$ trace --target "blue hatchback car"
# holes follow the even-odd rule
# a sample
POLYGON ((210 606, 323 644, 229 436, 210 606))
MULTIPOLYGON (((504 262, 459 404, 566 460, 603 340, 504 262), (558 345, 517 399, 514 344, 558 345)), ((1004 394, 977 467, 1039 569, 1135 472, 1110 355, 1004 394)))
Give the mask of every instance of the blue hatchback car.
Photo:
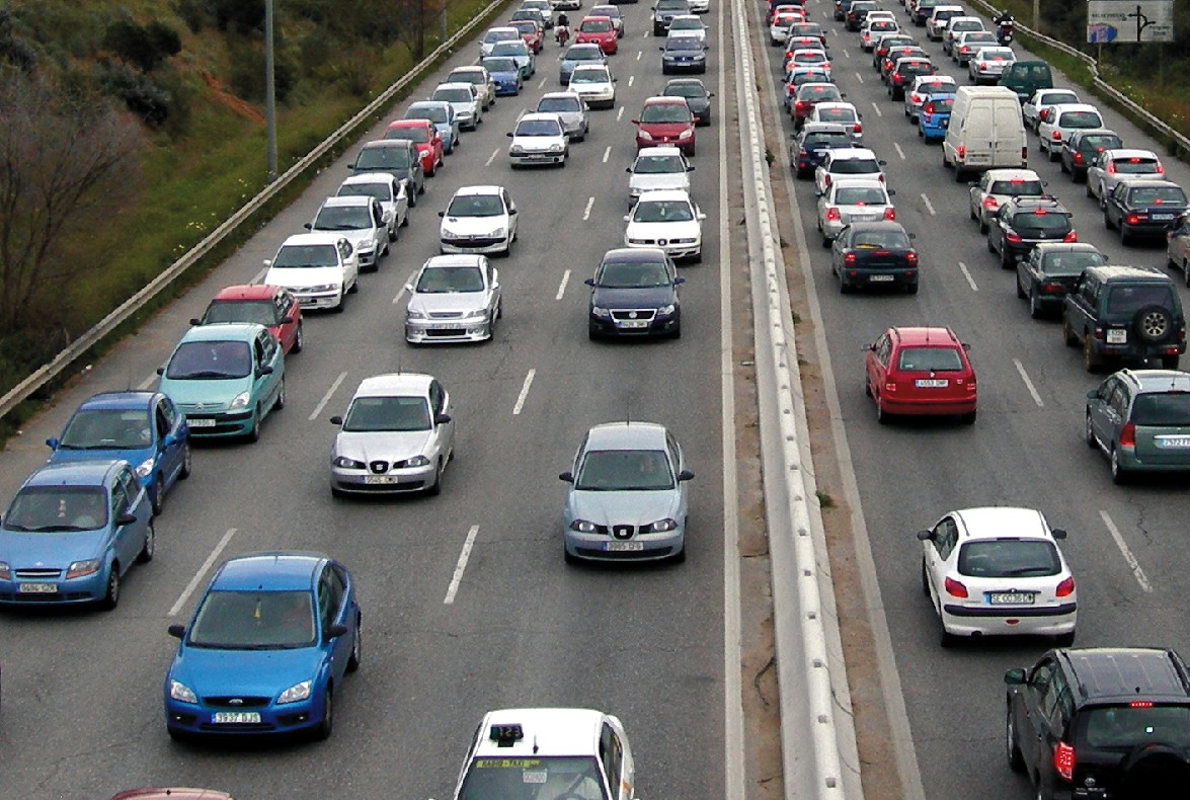
POLYGON ((120 459, 47 464, 28 477, 17 493, 0 523, 0 604, 43 605, 95 603, 108 610, 116 607, 120 597, 121 579, 134 562, 146 563, 154 557, 155 539, 151 505, 130 464, 120 459))
POLYGON ((128 390, 96 394, 82 403, 67 423, 60 437, 47 439, 46 443, 53 451, 48 462, 57 463, 101 459, 122 459, 133 465, 137 478, 148 493, 155 514, 161 513, 165 495, 178 480, 188 478, 191 472, 191 453, 188 439, 189 429, 184 415, 179 412, 171 399, 160 392, 128 390))
POLYGON ((918 135, 927 142, 938 141, 945 137, 953 105, 956 95, 952 93, 938 93, 928 95, 923 102, 921 110, 918 115, 918 135))
POLYGON ((523 81, 520 69, 515 60, 510 57, 484 57, 480 64, 487 69, 495 85, 497 96, 519 95, 523 81))
POLYGON ((357 670, 361 660, 361 613, 351 576, 344 566, 320 554, 277 552, 251 554, 230 559, 220 566, 200 600, 188 626, 170 625, 169 634, 182 639, 164 683, 164 709, 168 733, 176 739, 202 734, 231 735, 307 732, 323 740, 331 735, 333 724, 333 700, 348 672, 357 670))

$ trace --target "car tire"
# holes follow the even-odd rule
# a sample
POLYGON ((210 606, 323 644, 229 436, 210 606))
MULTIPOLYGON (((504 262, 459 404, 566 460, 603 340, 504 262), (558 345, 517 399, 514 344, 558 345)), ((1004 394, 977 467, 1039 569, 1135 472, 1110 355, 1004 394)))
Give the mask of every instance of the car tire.
POLYGON ((1031 292, 1029 296, 1030 305, 1029 307, 1031 319, 1040 319, 1043 315, 1043 308, 1040 302, 1040 299, 1036 292, 1031 292))
POLYGON ((1062 323, 1062 331, 1064 342, 1067 347, 1074 347, 1078 345, 1078 339, 1071 326, 1068 319, 1064 313, 1062 323))
POLYGON ((304 347, 304 335, 302 323, 299 322, 293 345, 291 349, 291 353, 296 354, 301 353, 304 347))
POLYGON ((947 631, 942 620, 941 615, 939 615, 939 644, 942 649, 949 649, 955 647, 958 643, 957 637, 947 631))
POLYGON ((832 240, 828 237, 825 232, 822 233, 822 237, 821 246, 825 249, 829 249, 832 245, 832 240))
POLYGON ((1113 446, 1109 456, 1109 464, 1112 480, 1117 485, 1123 485, 1127 483, 1129 476, 1127 471, 1120 463, 1117 448, 1113 446))
POLYGON ((407 194, 408 202, 408 208, 415 208, 417 205, 417 198, 418 192, 414 191, 407 194))
POLYGON ((276 398, 275 398, 272 410, 280 410, 285 407, 286 399, 286 391, 285 380, 283 376, 276 398))
POLYGON ((1009 252, 1007 248, 1004 248, 1000 254, 1000 265, 1001 269, 1006 270, 1014 269, 1016 262, 1009 252))
POLYGON ((1128 246, 1131 242, 1132 237, 1128 231, 1125 223, 1122 222, 1118 227, 1121 246, 1128 246))
POLYGON ((107 611, 114 610, 118 605, 120 597, 121 584, 119 572, 119 566, 118 562, 113 562, 110 566, 109 576, 104 596, 99 602, 99 607, 103 610, 107 611))
POLYGON ((436 469, 434 482, 426 491, 427 496, 439 496, 441 493, 443 475, 445 466, 443 461, 439 458, 437 469, 436 469))
POLYGON ((687 555, 687 550, 684 543, 682 549, 672 556, 670 560, 672 564, 681 564, 685 563, 687 555))
POLYGON ((581 563, 580 559, 576 556, 570 553, 564 546, 563 550, 564 556, 564 562, 569 565, 577 565, 581 563))
POLYGON ((332 313, 339 314, 343 313, 345 304, 345 293, 341 293, 338 302, 334 308, 332 309, 332 313))
POLYGON ((1058 647, 1067 648, 1072 647, 1074 644, 1076 636, 1076 631, 1072 631, 1055 636, 1055 642, 1058 647))
POLYGON ((876 406, 876 415, 878 424, 885 425, 891 423, 893 415, 884 410, 881 399, 878 395, 874 395, 876 406))
POLYGON ((136 558, 136 563, 145 564, 152 561, 155 553, 155 527, 151 518, 147 526, 145 541, 141 549, 136 558))
POLYGON ((357 614, 356 623, 356 632, 353 641, 352 648, 346 666, 346 672, 357 672, 362 662, 362 620, 361 616, 357 614))
POLYGON ((669 339, 677 340, 681 338, 681 329, 680 324, 670 333, 669 339))
POLYGON ((990 236, 988 236, 986 240, 986 245, 988 252, 994 254, 997 252, 993 244, 990 236))
POLYGON ((968 413, 960 415, 960 419, 963 424, 972 425, 977 421, 977 410, 974 410, 968 413))
POLYGON ((1093 198, 1094 194, 1091 186, 1090 181, 1087 181, 1085 185, 1085 195, 1089 198, 1093 198))
POLYGON ((330 686, 328 687, 324 697, 324 711, 323 716, 319 723, 314 729, 314 735, 317 740, 326 741, 333 735, 334 713, 333 692, 330 686))
POLYGON ((919 286, 917 281, 911 283, 906 286, 906 293, 910 295, 914 295, 918 294, 919 286))
POLYGON ((1096 372, 1099 366, 1099 362, 1094 352, 1094 346, 1092 342, 1092 337, 1088 335, 1083 340, 1083 367, 1086 372, 1092 374, 1096 372))
POLYGON ((190 477, 192 470, 192 452, 190 444, 187 442, 184 446, 184 451, 182 459, 182 464, 179 470, 178 476, 178 480, 184 480, 190 477))
POLYGON ((1007 710, 1006 719, 1006 746, 1007 760, 1011 770, 1018 773, 1025 773, 1025 763, 1019 745, 1016 732, 1016 728, 1012 712, 1011 707, 1007 710))
POLYGON ((1112 221, 1109 213, 1104 209, 1103 217, 1104 225, 1107 230, 1113 230, 1115 226, 1112 221))
POLYGON ((1026 293, 1020 282, 1019 272, 1017 278, 1015 282, 1016 290, 1016 296, 1020 299, 1024 299, 1027 297, 1031 297, 1032 292, 1026 293))
POLYGON ((1146 344, 1155 345, 1169 340, 1174 331, 1173 317, 1166 308, 1156 305, 1151 305, 1142 308, 1134 315, 1131 326, 1139 339, 1146 344))
POLYGON ((331 493, 333 498, 338 499, 343 499, 347 497, 347 493, 332 484, 330 488, 331 488, 331 493))
POLYGON ((255 443, 259 441, 260 437, 261 421, 261 413, 258 405, 253 415, 252 426, 246 436, 247 440, 251 443, 255 443))

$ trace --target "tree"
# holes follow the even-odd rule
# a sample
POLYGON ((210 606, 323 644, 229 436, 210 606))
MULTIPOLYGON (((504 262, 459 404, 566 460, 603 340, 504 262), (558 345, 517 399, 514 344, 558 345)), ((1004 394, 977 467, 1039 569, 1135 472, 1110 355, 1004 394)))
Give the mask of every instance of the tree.
POLYGON ((104 98, 66 94, 49 83, 11 74, 0 77, 0 333, 9 333, 35 326, 37 302, 52 297, 56 287, 69 278, 95 268, 94 263, 81 263, 64 257, 68 243, 86 237, 90 225, 99 224, 100 211, 109 215, 137 179, 142 138, 139 124, 104 98))
POLYGON ((446 0, 397 0, 394 6, 398 13, 398 39, 407 46, 415 59, 421 60, 426 54, 425 42, 427 32, 437 31, 446 0))

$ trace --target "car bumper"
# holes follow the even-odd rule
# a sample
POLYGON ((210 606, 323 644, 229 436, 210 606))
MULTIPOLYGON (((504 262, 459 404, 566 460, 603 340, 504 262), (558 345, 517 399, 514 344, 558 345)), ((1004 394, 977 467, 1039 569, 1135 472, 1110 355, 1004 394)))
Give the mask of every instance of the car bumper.
POLYGON ((940 124, 926 123, 921 121, 921 117, 919 115, 919 129, 924 138, 941 138, 945 137, 947 129, 940 124))
POLYGON ((846 286, 871 287, 893 287, 902 288, 916 286, 918 282, 918 270, 914 268, 887 268, 883 269, 849 269, 840 271, 840 279, 846 286))
POLYGON ((478 237, 467 240, 455 239, 450 240, 442 239, 440 243, 440 249, 445 254, 483 254, 502 253, 508 248, 509 242, 507 237, 498 238, 494 237, 478 237))
POLYGON ((699 255, 701 251, 701 241, 690 243, 673 243, 666 240, 649 240, 647 241, 626 242, 625 246, 629 248, 660 248, 669 256, 675 260, 699 255))
POLYGON ((171 698, 166 699, 164 708, 167 728, 174 733, 217 736, 236 736, 291 733, 309 729, 321 723, 324 707, 320 693, 315 693, 307 700, 277 705, 271 702, 266 706, 250 708, 220 708, 199 704, 182 703, 171 698), (216 714, 226 712, 259 714, 259 721, 226 723, 216 721, 216 714))
POLYGON ((596 93, 579 93, 582 98, 592 107, 603 106, 610 107, 614 105, 615 97, 614 91, 610 92, 596 93))
POLYGON ((490 324, 486 318, 471 318, 464 320, 410 320, 405 323, 405 340, 410 343, 453 342, 475 342, 487 340, 491 335, 490 324))
POLYGON ((1166 221, 1146 221, 1134 224, 1128 224, 1122 219, 1119 225, 1121 231, 1133 236, 1143 237, 1164 238, 1166 234, 1176 226, 1176 214, 1175 219, 1166 221))
POLYGON ((976 411, 977 401, 974 396, 968 399, 956 399, 952 398, 901 400, 882 394, 880 400, 886 412, 894 415, 915 416, 942 416, 970 414, 976 411))
POLYGON ((676 137, 656 136, 647 139, 637 136, 635 140, 638 150, 646 147, 665 146, 675 146, 683 150, 688 154, 691 149, 695 147, 696 137, 689 137, 682 139, 676 137))
POLYGON ((504 96, 517 95, 519 92, 519 84, 512 82, 500 82, 496 84, 495 96, 504 96))
POLYGON ((992 635, 1058 635, 1073 632, 1076 626, 1077 603, 1068 603, 1054 606, 1001 608, 988 606, 970 607, 951 605, 943 605, 942 620, 948 633, 969 636, 992 635))
POLYGON ((645 561, 666 559, 676 555, 684 550, 684 528, 680 527, 674 531, 655 534, 641 534, 628 541, 618 541, 605 534, 582 534, 564 527, 564 545, 567 553, 578 558, 595 561, 645 561))
POLYGON ((12 580, 0 580, 0 604, 31 606, 67 605, 77 603, 88 603, 97 601, 105 597, 109 570, 105 568, 91 575, 77 578, 67 579, 61 577, 39 578, 16 578, 12 580), (55 591, 48 591, 51 586, 55 591))
POLYGON ((359 494, 395 494, 420 491, 433 484, 436 467, 432 464, 422 467, 395 469, 383 475, 376 475, 360 470, 350 470, 332 467, 330 480, 333 488, 343 492, 359 494))
POLYGON ((477 116, 473 113, 457 113, 456 117, 461 128, 474 129, 477 124, 477 116))
POLYGON ((663 59, 662 64, 662 69, 671 72, 705 72, 706 68, 706 60, 679 61, 675 60, 663 59))
POLYGON ((600 317, 589 315, 589 331, 599 336, 614 337, 621 336, 631 338, 658 335, 668 335, 680 329, 680 315, 676 313, 665 317, 654 317, 646 327, 628 327, 623 320, 619 321, 609 317, 600 317))
POLYGON ((342 302, 342 295, 341 290, 313 293, 287 286, 295 296, 303 310, 310 309, 329 309, 337 307, 342 302))
POLYGON ((253 428, 254 411, 249 410, 219 414, 187 414, 186 417, 189 428, 189 435, 193 438, 198 438, 247 435, 253 428))
POLYGON ((562 163, 565 159, 565 153, 533 152, 534 153, 509 154, 510 163, 516 166, 549 165, 554 165, 562 163))

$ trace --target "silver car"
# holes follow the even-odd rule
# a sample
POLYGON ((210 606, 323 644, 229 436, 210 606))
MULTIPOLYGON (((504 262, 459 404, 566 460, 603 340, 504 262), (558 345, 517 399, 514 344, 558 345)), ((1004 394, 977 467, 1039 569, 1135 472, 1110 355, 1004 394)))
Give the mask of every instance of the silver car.
POLYGON ((841 178, 832 181, 824 192, 818 192, 818 229, 821 233, 823 246, 828 247, 843 229, 854 222, 872 222, 896 219, 895 208, 890 198, 895 192, 887 189, 881 181, 869 178, 841 178))
POLYGON ((971 219, 978 222, 980 233, 987 233, 990 222, 995 219, 1000 206, 1011 198, 1021 196, 1040 196, 1044 194, 1045 184, 1037 172, 1027 169, 1003 168, 984 171, 978 180, 970 184, 969 197, 969 213, 971 219))
POLYGON ((552 113, 557 115, 561 121, 565 132, 571 141, 581 141, 585 139, 589 131, 589 110, 585 102, 576 92, 547 92, 540 100, 534 112, 541 113, 552 113))
POLYGON ((388 173, 364 173, 346 178, 337 191, 337 196, 367 196, 377 199, 385 212, 389 225, 389 241, 396 241, 399 235, 398 228, 408 226, 409 200, 405 191, 405 184, 388 173))
POLYGON ((331 475, 330 479, 332 495, 423 492, 439 495, 444 468, 453 456, 454 425, 449 394, 437 379, 425 374, 397 373, 370 377, 361 382, 352 399, 345 417, 333 416, 330 421, 341 428, 335 439, 330 456, 331 475))
POLYGON ((326 198, 312 221, 305 224, 305 228, 313 232, 336 232, 346 236, 355 250, 361 271, 378 271, 380 258, 389 252, 389 219, 378 200, 373 197, 357 196, 336 196, 326 198))
POLYGON ((435 342, 472 342, 488 340, 492 337, 496 321, 502 317, 502 299, 498 273, 486 256, 474 254, 437 255, 427 260, 410 284, 405 287, 410 296, 406 311, 405 340, 412 344, 435 342))
POLYGON ((674 437, 660 424, 633 421, 601 424, 589 429, 575 456, 572 468, 558 477, 569 484, 563 515, 564 558, 569 564, 579 560, 632 561, 670 559, 684 561, 686 553, 684 537, 687 518, 687 482, 695 476, 686 469, 681 449, 674 437))
POLYGON ((447 83, 470 83, 476 87, 481 101, 481 108, 485 111, 496 102, 496 89, 495 84, 486 68, 482 66, 462 66, 454 69, 447 77, 447 83))
POLYGON ((630 174, 629 183, 629 199, 630 207, 646 191, 661 189, 677 189, 689 192, 690 182, 688 173, 694 170, 678 147, 666 145, 642 148, 638 153, 633 165, 625 170, 630 174))
POLYGON ((476 130, 478 125, 482 123, 482 103, 477 89, 473 84, 466 82, 444 83, 437 86, 429 99, 450 103, 454 110, 460 129, 476 130))

